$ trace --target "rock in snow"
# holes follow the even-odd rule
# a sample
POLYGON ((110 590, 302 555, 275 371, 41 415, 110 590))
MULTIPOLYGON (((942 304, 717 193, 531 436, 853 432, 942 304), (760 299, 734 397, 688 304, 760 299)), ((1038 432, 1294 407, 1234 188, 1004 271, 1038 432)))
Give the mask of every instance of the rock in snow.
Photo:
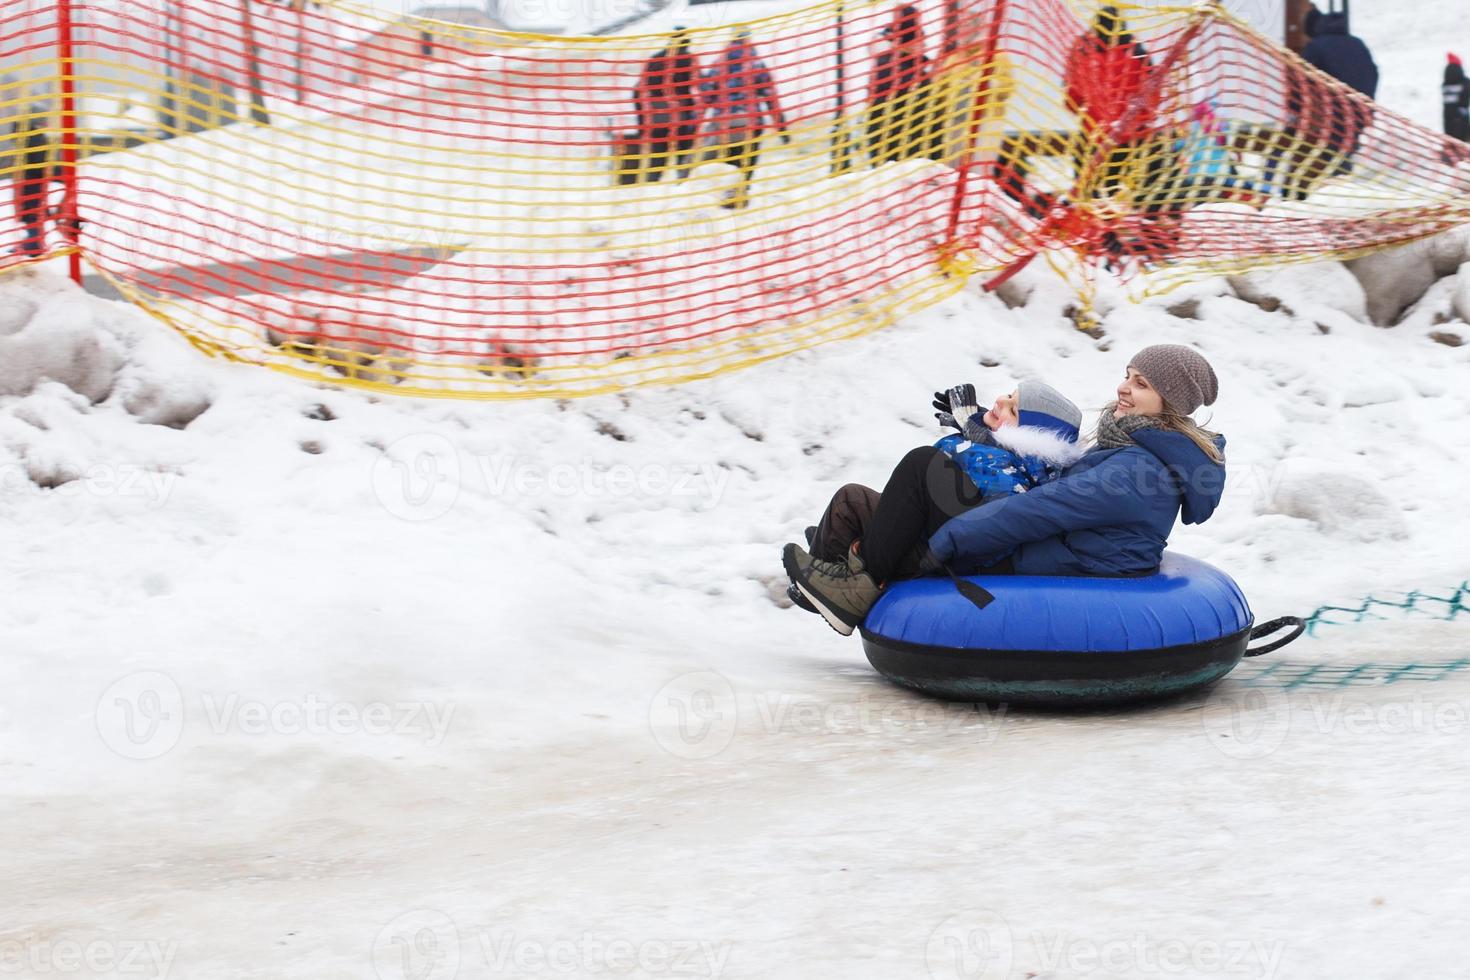
POLYGON ((1369 306, 1362 286, 1341 262, 1323 261, 1253 271, 1229 277, 1229 285, 1241 299, 1259 306, 1269 312, 1285 307, 1299 313, 1312 305, 1328 307, 1361 321, 1366 320, 1369 306))
POLYGON ((93 403, 114 402, 142 422, 183 427, 210 406, 210 388, 201 378, 196 354, 184 348, 176 336, 159 329, 139 329, 136 310, 130 304, 101 302, 74 289, 69 281, 51 270, 34 268, 16 273, 0 282, 0 395, 20 396, 29 394, 46 382, 57 382, 93 403))
POLYGON ((1338 537, 1365 542, 1405 539, 1409 532, 1398 506, 1366 479, 1338 471, 1297 469, 1288 471, 1271 489, 1263 511, 1313 521, 1325 533, 1338 537))
POLYGON ((1453 296, 1452 307, 1456 315, 1462 320, 1470 322, 1470 261, 1467 261, 1459 270, 1456 287, 1453 296))
POLYGON ((1367 255, 1346 262, 1348 269, 1356 276, 1368 298, 1368 316, 1375 325, 1384 326, 1393 324, 1403 312, 1423 297, 1437 279, 1430 241, 1425 240, 1367 255))

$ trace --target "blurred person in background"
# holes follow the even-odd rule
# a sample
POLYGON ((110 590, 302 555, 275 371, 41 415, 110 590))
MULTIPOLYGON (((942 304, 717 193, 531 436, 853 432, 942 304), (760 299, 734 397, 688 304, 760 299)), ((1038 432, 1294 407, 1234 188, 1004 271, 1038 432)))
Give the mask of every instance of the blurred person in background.
POLYGON ((1465 74, 1460 57, 1453 53, 1448 53, 1443 77, 1442 90, 1445 134, 1462 141, 1470 142, 1470 86, 1467 86, 1465 74))
POLYGON ((749 41, 750 31, 742 29, 716 58, 715 65, 703 74, 699 87, 702 102, 708 114, 704 122, 704 140, 706 147, 700 159, 734 164, 742 176, 737 191, 723 206, 730 209, 742 209, 748 205, 750 188, 765 132, 770 128, 780 133, 783 143, 789 143, 788 120, 779 102, 770 72, 749 41))
POLYGON ((0 77, 0 174, 10 179, 13 212, 22 229, 21 242, 9 249, 10 253, 31 257, 45 253, 45 226, 49 215, 48 194, 50 179, 50 98, 45 84, 28 84, 11 76, 0 77))
MULTIPOLYGON (((1290 157, 1280 192, 1287 200, 1304 200, 1328 177, 1349 174, 1364 131, 1373 123, 1373 107, 1339 89, 1324 86, 1296 64, 1287 63, 1285 85, 1286 118, 1281 132, 1284 145, 1271 155, 1264 172, 1264 187, 1273 186, 1282 157, 1290 157)), ((1341 12, 1324 14, 1313 6, 1305 14, 1304 29, 1309 41, 1301 54, 1302 60, 1370 100, 1376 95, 1378 69, 1366 45, 1348 31, 1347 16, 1341 12)))
MULTIPOLYGON (((1133 169, 1136 158, 1149 139, 1156 107, 1147 103, 1158 98, 1155 70, 1142 43, 1136 40, 1116 7, 1109 5, 1099 8, 1088 31, 1076 40, 1068 56, 1064 77, 1066 105, 1079 119, 1081 138, 1073 151, 1078 182, 1088 181, 1094 192, 1110 193, 1124 183, 1125 175, 1133 169), (1089 176, 1089 164, 1095 160, 1101 167, 1089 176)), ((1162 161, 1149 160, 1151 170, 1162 161)))
POLYGON ((643 180, 657 182, 670 166, 684 167, 695 143, 698 128, 699 100, 696 88, 699 78, 698 58, 691 52, 689 35, 683 27, 676 27, 669 45, 652 56, 645 64, 634 90, 640 138, 647 165, 643 180))
POLYGON ((913 5, 905 4, 896 8, 891 25, 885 27, 879 40, 869 83, 867 125, 867 146, 871 162, 875 165, 921 156, 936 157, 942 153, 942 122, 935 110, 930 83, 930 60, 925 53, 925 41, 917 9, 913 5))

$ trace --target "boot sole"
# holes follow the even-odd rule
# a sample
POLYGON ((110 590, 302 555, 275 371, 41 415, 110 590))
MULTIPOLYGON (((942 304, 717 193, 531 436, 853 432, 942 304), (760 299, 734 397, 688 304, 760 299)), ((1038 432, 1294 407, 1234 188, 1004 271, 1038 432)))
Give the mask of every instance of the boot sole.
POLYGON ((807 587, 799 575, 793 554, 793 546, 788 546, 783 552, 783 564, 792 582, 807 600, 812 603, 816 610, 834 631, 846 637, 852 634, 857 624, 848 623, 837 611, 829 607, 825 601, 807 587))
POLYGON ((809 601, 796 585, 792 581, 787 591, 787 597, 792 603, 794 607, 808 613, 816 614, 817 610, 809 601))

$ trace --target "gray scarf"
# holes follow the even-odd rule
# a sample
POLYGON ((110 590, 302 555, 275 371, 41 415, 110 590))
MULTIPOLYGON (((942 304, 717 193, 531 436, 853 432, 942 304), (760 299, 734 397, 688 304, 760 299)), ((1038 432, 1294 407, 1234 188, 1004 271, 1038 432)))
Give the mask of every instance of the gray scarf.
POLYGON ((1111 403, 1102 410, 1097 423, 1095 437, 1098 447, 1112 449, 1136 445, 1131 433, 1148 428, 1158 428, 1160 423, 1157 417, 1142 415, 1126 415, 1119 418, 1114 418, 1115 403, 1111 403))

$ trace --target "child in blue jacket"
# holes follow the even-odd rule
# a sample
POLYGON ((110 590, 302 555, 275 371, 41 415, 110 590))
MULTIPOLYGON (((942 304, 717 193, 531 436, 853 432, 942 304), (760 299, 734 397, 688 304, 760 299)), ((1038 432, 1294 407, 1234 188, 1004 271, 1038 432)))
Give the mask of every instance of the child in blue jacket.
POLYGON ((1193 412, 1216 401, 1219 383, 1209 362, 1193 348, 1165 344, 1145 348, 1132 357, 1114 400, 1100 414, 1093 446, 1059 477, 1028 491, 986 501, 956 499, 955 484, 974 485, 957 463, 935 447, 919 447, 900 460, 859 543, 840 559, 821 559, 792 543, 783 550, 783 565, 799 592, 839 633, 850 634, 881 594, 883 582, 933 570, 953 573, 1101 576, 1147 574, 1157 569, 1175 520, 1194 525, 1209 519, 1222 497, 1225 473, 1224 438, 1196 424, 1193 412))
POLYGON ((973 385, 964 384, 935 395, 936 417, 943 426, 956 428, 959 432, 943 437, 934 445, 957 462, 985 498, 1022 492, 1053 479, 1083 454, 1077 443, 1082 414, 1075 404, 1050 386, 1038 381, 1024 381, 1013 392, 998 399, 992 409, 980 415, 973 385))
MULTIPOLYGON (((952 499, 954 513, 986 501, 1025 492, 1058 477, 1063 469, 1083 455, 1077 443, 1082 415, 1076 405, 1053 388, 1038 381, 1025 381, 1011 394, 998 398, 990 410, 981 413, 973 385, 965 384, 935 394, 936 417, 943 426, 960 430, 939 440, 934 448, 955 462, 962 473, 937 475, 934 491, 952 499)), ((878 510, 881 493, 861 484, 846 484, 836 492, 818 524, 806 530, 811 555, 831 561, 845 560, 878 510)), ((815 611, 793 584, 786 593, 795 605, 815 611)), ((905 574, 916 574, 923 548, 917 549, 905 574)))

